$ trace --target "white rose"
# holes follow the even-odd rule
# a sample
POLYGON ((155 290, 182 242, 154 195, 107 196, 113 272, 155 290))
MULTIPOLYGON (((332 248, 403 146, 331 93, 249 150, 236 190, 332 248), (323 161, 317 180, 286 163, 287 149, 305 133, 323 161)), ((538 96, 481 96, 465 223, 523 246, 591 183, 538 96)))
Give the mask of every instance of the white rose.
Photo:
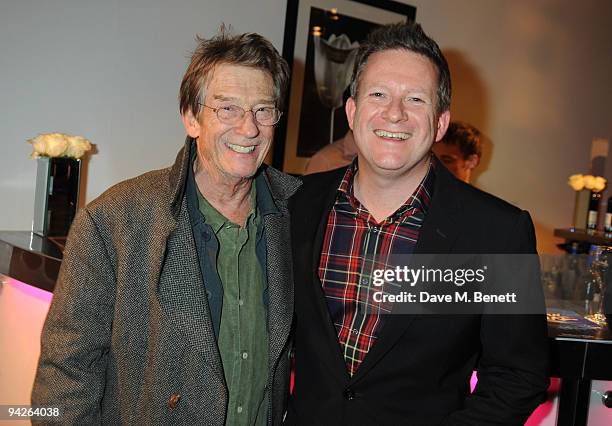
POLYGON ((46 152, 49 157, 59 157, 63 156, 66 150, 68 143, 66 136, 60 133, 50 133, 52 134, 43 135, 46 143, 46 152))
POLYGON ((69 136, 68 139, 68 146, 65 155, 73 158, 77 159, 81 158, 84 154, 90 150, 92 146, 89 140, 80 136, 69 136))
POLYGON ((45 134, 41 134, 34 138, 27 141, 33 146, 32 158, 47 157, 71 157, 77 159, 81 157, 93 147, 90 141, 83 137, 79 136, 72 136, 61 133, 49 133, 45 134))
POLYGON ((585 175, 584 178, 584 184, 585 188, 589 190, 593 190, 595 186, 595 177, 591 175, 585 175))
POLYGON ((584 178, 585 177, 581 174, 574 174, 569 177, 568 183, 575 191, 579 191, 583 189, 585 185, 584 178))
POLYGON ((598 192, 602 191, 605 189, 606 185, 606 179, 602 177, 598 176, 594 178, 594 182, 593 191, 598 192))
POLYGON ((38 136, 32 139, 29 139, 28 142, 32 145, 33 151, 31 155, 31 157, 35 159, 47 155, 46 150, 46 144, 45 140, 42 135, 38 135, 38 136))

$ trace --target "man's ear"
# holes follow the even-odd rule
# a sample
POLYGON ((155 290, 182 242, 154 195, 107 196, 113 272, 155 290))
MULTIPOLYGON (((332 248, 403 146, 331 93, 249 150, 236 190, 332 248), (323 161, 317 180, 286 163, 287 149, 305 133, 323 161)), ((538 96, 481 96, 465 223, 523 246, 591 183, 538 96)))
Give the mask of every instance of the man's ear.
POLYGON ((446 132, 448 128, 450 121, 450 111, 446 109, 438 118, 436 136, 434 142, 440 141, 442 139, 446 132))
POLYGON ((186 131, 189 136, 193 138, 196 138, 200 136, 200 125, 198 121, 194 116, 190 109, 182 115, 182 121, 186 131))
POLYGON ((476 154, 470 154, 465 161, 465 164, 466 168, 470 169, 470 170, 475 168, 479 163, 480 159, 478 155, 476 154))
POLYGON ((352 96, 347 99, 345 106, 345 110, 347 118, 348 124, 351 130, 353 130, 354 114, 355 116, 356 106, 355 101, 353 97, 352 96))

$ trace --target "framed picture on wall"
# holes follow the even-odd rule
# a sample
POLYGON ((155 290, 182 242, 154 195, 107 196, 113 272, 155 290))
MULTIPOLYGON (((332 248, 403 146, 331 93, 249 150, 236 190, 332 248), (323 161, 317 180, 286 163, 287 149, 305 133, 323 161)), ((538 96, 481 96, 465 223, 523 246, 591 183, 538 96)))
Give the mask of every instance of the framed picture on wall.
POLYGON ((416 8, 406 4, 388 0, 288 0, 283 49, 283 55, 291 67, 291 81, 287 102, 287 113, 277 128, 273 159, 274 166, 288 173, 302 174, 308 159, 321 148, 344 135, 348 129, 342 96, 350 81, 357 49, 370 31, 380 25, 415 19, 416 8))

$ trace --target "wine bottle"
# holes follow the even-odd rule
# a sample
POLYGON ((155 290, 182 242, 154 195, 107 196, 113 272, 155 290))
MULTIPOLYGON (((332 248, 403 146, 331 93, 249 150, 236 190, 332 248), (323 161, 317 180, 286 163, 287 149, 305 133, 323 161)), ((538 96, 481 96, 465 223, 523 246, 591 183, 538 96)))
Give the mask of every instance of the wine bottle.
POLYGON ((607 204, 607 208, 605 216, 605 224, 604 229, 606 233, 608 233, 612 232, 612 197, 611 195, 608 199, 607 204))
POLYGON ((591 192, 591 198, 590 198, 588 214, 587 219, 587 229, 594 230, 597 228, 598 216, 599 206, 601 198, 601 192, 591 192))

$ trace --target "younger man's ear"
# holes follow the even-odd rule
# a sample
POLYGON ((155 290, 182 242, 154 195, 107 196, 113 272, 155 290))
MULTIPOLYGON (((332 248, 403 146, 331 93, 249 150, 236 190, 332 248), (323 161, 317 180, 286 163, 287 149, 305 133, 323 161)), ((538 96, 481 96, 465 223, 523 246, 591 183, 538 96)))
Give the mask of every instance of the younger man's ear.
POLYGON ((435 136, 434 142, 440 141, 442 139, 446 132, 448 128, 450 121, 450 111, 448 110, 442 113, 438 118, 436 133, 436 138, 435 136))
POLYGON ((348 124, 351 130, 353 130, 354 115, 355 115, 356 106, 354 98, 352 96, 347 99, 345 106, 345 110, 347 118, 348 124))

